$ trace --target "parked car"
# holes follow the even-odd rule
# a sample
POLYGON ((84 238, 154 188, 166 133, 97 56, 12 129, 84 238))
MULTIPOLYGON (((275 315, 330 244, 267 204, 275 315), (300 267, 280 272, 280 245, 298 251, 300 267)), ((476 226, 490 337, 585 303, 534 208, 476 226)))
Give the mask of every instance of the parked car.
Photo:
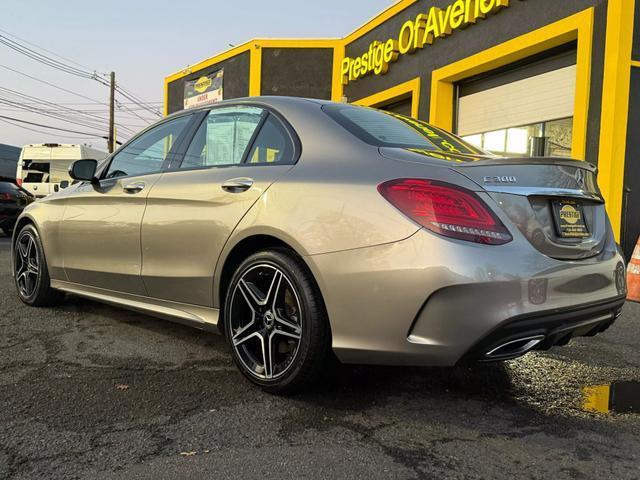
POLYGON ((573 336, 593 335, 608 328, 620 314, 626 292, 624 265, 609 224, 593 166, 584 161, 544 158, 504 158, 493 156, 432 125, 396 114, 326 101, 280 97, 264 97, 229 101, 172 115, 134 137, 99 167, 93 159, 74 162, 70 176, 81 182, 30 205, 20 217, 13 245, 14 273, 21 301, 36 307, 56 303, 67 292, 225 333, 238 368, 250 380, 271 392, 293 391, 317 379, 333 355, 347 363, 450 366, 468 362, 509 360, 533 350, 566 344, 573 336))
POLYGON ((32 144, 23 146, 17 168, 16 182, 36 197, 41 198, 67 187, 72 180, 68 173, 70 165, 78 159, 86 159, 103 160, 108 153, 84 145, 70 144, 46 143, 42 144, 32 144))
POLYGON ((27 205, 33 202, 35 199, 29 192, 7 179, 0 178, 0 228, 7 236, 11 236, 18 217, 27 205))

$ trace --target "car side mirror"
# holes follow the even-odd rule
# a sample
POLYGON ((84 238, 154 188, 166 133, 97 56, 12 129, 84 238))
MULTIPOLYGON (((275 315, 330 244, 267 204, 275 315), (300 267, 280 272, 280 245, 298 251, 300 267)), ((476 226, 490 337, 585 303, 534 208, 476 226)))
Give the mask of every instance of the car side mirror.
POLYGON ((78 160, 72 163, 69 169, 69 175, 72 179, 80 181, 87 181, 93 184, 98 183, 98 180, 95 175, 97 170, 98 162, 93 159, 81 159, 83 160, 78 160))

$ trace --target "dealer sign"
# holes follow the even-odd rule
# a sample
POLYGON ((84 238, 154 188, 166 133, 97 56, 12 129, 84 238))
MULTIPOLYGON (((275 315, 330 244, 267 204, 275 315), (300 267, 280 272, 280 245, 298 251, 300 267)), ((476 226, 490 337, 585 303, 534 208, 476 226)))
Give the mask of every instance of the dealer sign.
POLYGON ((221 69, 209 75, 199 77, 198 79, 185 82, 184 91, 184 109, 192 108, 203 105, 213 104, 223 99, 223 69, 221 69))
POLYGON ((500 10, 509 6, 511 0, 457 0, 444 9, 437 7, 432 7, 425 13, 418 14, 415 19, 406 21, 400 29, 397 38, 392 38, 385 41, 375 41, 370 44, 368 50, 356 58, 346 57, 342 60, 341 69, 342 84, 346 86, 350 82, 371 74, 379 75, 387 73, 390 63, 396 62, 401 55, 408 54, 431 44, 437 39, 446 37, 461 29, 473 24, 500 10))

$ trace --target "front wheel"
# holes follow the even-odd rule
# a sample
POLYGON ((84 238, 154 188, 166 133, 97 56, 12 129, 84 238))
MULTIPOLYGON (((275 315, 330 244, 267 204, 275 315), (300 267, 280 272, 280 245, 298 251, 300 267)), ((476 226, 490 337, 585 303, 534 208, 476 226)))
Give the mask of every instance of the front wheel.
POLYGON ((274 393, 289 393, 305 387, 318 378, 324 368, 330 361, 330 332, 323 302, 318 288, 307 267, 300 258, 285 249, 273 249, 251 255, 237 268, 227 292, 225 306, 225 331, 236 365, 247 378, 267 391, 274 393))
POLYGON ((14 278, 20 299, 25 303, 32 306, 50 306, 59 303, 64 297, 63 293, 51 288, 47 265, 41 241, 37 231, 33 225, 26 225, 17 235, 13 250, 14 278))

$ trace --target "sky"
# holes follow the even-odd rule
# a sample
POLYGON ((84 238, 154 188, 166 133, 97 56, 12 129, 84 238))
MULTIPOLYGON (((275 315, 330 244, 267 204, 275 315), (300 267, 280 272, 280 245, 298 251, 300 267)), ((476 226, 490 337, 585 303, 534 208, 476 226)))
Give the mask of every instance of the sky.
MULTIPOLYGON (((320 2, 293 0, 237 0, 228 2, 196 0, 181 2, 162 0, 97 1, 93 0, 3 0, 0 22, 0 41, 14 42, 85 72, 116 72, 116 83, 127 92, 161 110, 163 97, 163 78, 169 74, 253 38, 299 38, 342 37, 394 2, 390 0, 324 0, 320 2)), ((80 134, 102 132, 106 135, 108 88, 95 80, 60 71, 30 58, 0 42, 0 143, 19 146, 31 143, 85 143, 106 150, 106 141, 80 134), (80 133, 60 132, 33 125, 18 124, 15 119, 75 130, 80 133), (23 110, 25 106, 40 109, 53 116, 62 115, 80 125, 23 110)), ((124 140, 158 117, 118 94, 120 108, 115 111, 120 141, 124 140)))

